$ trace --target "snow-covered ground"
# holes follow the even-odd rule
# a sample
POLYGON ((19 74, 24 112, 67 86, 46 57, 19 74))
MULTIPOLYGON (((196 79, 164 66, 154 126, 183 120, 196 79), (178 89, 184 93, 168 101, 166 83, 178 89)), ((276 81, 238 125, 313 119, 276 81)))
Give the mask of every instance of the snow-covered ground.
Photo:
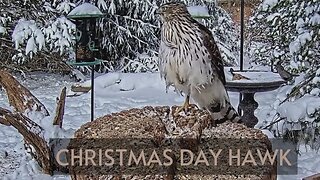
MULTIPOLYGON (((171 89, 166 94, 165 85, 158 73, 142 73, 132 74, 110 73, 96 78, 95 85, 95 117, 99 117, 111 113, 135 107, 142 107, 148 105, 180 105, 185 100, 171 89)), ((75 97, 68 97, 66 101, 66 106, 62 130, 52 126, 52 121, 55 113, 56 99, 59 95, 62 88, 65 86, 69 88, 74 82, 67 77, 51 74, 36 74, 27 75, 27 79, 18 78, 47 108, 52 116, 49 117, 33 119, 46 129, 45 137, 72 137, 74 131, 78 129, 83 124, 90 121, 90 93, 75 97)), ((0 125, 0 179, 39 179, 43 180, 50 179, 70 179, 69 175, 57 174, 51 177, 47 175, 42 174, 37 164, 30 156, 25 154, 22 137, 14 128, 0 125)), ((320 172, 320 156, 314 151, 301 146, 301 156, 298 157, 298 175, 292 176, 279 176, 278 179, 299 179, 320 172)), ((274 104, 280 96, 278 90, 265 93, 256 93, 256 99, 259 104, 256 114, 260 121, 258 125, 264 124, 263 121, 272 119, 275 113, 274 104)), ((10 108, 4 91, 0 91, 0 107, 10 108)), ((237 107, 238 99, 238 93, 229 93, 233 105, 237 107)))

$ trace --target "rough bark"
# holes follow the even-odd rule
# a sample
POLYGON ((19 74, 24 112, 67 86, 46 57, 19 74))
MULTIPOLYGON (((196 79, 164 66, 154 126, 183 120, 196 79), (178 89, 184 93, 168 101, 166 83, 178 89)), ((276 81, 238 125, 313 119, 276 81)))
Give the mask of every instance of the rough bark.
POLYGON ((59 125, 60 128, 62 128, 62 125, 64 113, 65 105, 66 91, 66 87, 64 87, 61 92, 60 97, 57 103, 56 112, 55 119, 54 117, 53 125, 59 125))
POLYGON ((314 175, 303 178, 302 180, 320 180, 320 173, 316 174, 314 174, 314 175))
POLYGON ((1 117, 0 118, 0 124, 8 126, 10 126, 10 123, 5 119, 1 117))
POLYGON ((46 141, 44 140, 43 135, 43 128, 21 113, 13 113, 10 111, 6 109, 0 107, 0 116, 7 122, 12 126, 17 129, 20 134, 24 137, 25 142, 25 146, 29 151, 31 154, 37 161, 42 169, 44 173, 52 175, 53 171, 51 160, 52 160, 52 156, 49 148, 46 141))
MULTIPOLYGON (((141 141, 147 144, 151 141, 151 148, 159 148, 166 147, 166 138, 178 139, 178 148, 189 149, 193 151, 207 147, 207 143, 215 145, 216 141, 208 141, 215 137, 223 147, 232 147, 251 148, 262 147, 272 151, 272 147, 270 141, 260 130, 248 128, 244 125, 231 123, 228 122, 214 126, 210 116, 207 112, 198 109, 194 106, 189 107, 187 114, 181 113, 177 116, 173 115, 178 107, 165 107, 145 107, 141 109, 132 109, 104 116, 93 121, 83 125, 75 134, 75 138, 79 139, 70 143, 69 148, 76 148, 96 147, 97 143, 101 147, 117 147, 118 139, 122 139, 127 140, 131 138, 137 139, 137 145, 141 141), (227 138, 234 139, 252 139, 251 143, 245 144, 239 143, 237 147, 235 141, 223 141, 227 138), (93 141, 85 141, 85 143, 78 140, 85 138, 92 138, 95 140, 102 140, 98 143, 93 141)), ((88 167, 79 173, 79 169, 75 166, 70 166, 70 173, 73 180, 96 179, 206 179, 253 179, 276 180, 276 164, 265 168, 261 168, 257 169, 253 168, 247 169, 240 168, 241 173, 236 175, 225 173, 215 175, 208 173, 210 169, 203 173, 188 174, 181 172, 177 158, 177 154, 173 153, 169 155, 173 158, 174 163, 166 169, 164 174, 155 174, 154 172, 163 168, 163 167, 156 168, 152 171, 153 167, 144 167, 143 170, 153 172, 148 175, 140 174, 125 174, 131 170, 120 169, 119 174, 115 175, 109 175, 107 168, 102 171, 95 171, 94 167, 88 167), (257 172, 253 174, 245 174, 250 171, 257 172)), ((232 168, 223 165, 217 166, 218 170, 230 172, 232 168)), ((196 169, 189 168, 184 172, 197 171, 196 169)), ((219 156, 223 160, 226 156, 219 156)), ((243 159, 244 154, 240 153, 243 159)))
POLYGON ((38 111, 42 112, 45 116, 49 116, 49 112, 48 111, 44 105, 26 88, 15 79, 11 74, 4 70, 0 70, 0 84, 6 91, 9 100, 9 104, 14 107, 17 112, 24 113, 27 111, 38 111))

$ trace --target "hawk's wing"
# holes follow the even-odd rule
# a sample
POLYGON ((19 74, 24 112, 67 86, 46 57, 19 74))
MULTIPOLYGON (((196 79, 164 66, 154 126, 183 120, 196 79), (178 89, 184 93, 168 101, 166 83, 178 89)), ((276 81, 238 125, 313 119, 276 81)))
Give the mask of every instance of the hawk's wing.
POLYGON ((223 61, 217 45, 214 39, 212 34, 205 26, 193 19, 194 23, 198 26, 200 30, 203 35, 203 41, 204 45, 207 49, 210 54, 210 57, 213 70, 217 72, 218 77, 225 86, 226 83, 224 71, 223 61))

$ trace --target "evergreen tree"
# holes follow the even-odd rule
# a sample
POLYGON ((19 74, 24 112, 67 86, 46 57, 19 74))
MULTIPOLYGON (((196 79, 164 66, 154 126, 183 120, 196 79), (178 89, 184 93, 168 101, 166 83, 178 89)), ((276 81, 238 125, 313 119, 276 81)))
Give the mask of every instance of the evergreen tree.
MULTIPOLYGON (((281 63, 290 73, 301 75, 291 87, 291 89, 287 95, 285 102, 299 102, 300 99, 314 98, 314 101, 319 101, 320 93, 320 17, 320 3, 316 0, 293 0, 289 1, 285 0, 265 0, 259 7, 253 17, 251 18, 249 31, 251 32, 250 37, 251 43, 249 47, 252 57, 255 63, 271 65, 277 63, 281 63)), ((313 136, 319 133, 320 111, 320 107, 315 107, 311 109, 306 109, 306 117, 299 119, 299 122, 289 122, 287 119, 286 123, 299 124, 303 133, 308 129, 313 129, 313 136)))
MULTIPOLYGON (((17 1, 4 0, 0 2, 1 9, 0 34, 2 47, 1 54, 5 54, 5 61, 2 61, 2 66, 15 67, 22 70, 33 70, 45 67, 49 69, 58 68, 71 69, 65 62, 65 60, 73 57, 72 52, 75 26, 65 17, 74 7, 88 1, 82 0, 50 0, 35 1, 31 0, 17 1)), ((92 0, 91 3, 97 6, 105 15, 99 22, 100 45, 101 47, 99 58, 104 60, 104 66, 100 66, 100 71, 103 72, 118 70, 126 72, 136 72, 157 71, 157 53, 160 40, 160 23, 158 17, 155 12, 159 5, 165 1, 158 0, 132 0, 128 1, 122 0, 92 0)), ((211 29, 221 50, 226 64, 231 65, 236 64, 238 57, 238 32, 236 27, 227 13, 213 2, 208 2, 204 0, 184 0, 187 5, 207 5, 212 17, 201 21, 211 29)))
POLYGON ((27 72, 36 70, 49 71, 53 70, 64 71, 70 71, 70 67, 61 60, 72 45, 72 30, 74 26, 71 22, 64 17, 59 17, 60 15, 59 6, 57 9, 52 8, 51 1, 42 1, 26 0, 20 1, 2 0, 0 3, 0 43, 1 47, 0 52, 1 57, 0 66, 14 70, 25 71, 27 72))

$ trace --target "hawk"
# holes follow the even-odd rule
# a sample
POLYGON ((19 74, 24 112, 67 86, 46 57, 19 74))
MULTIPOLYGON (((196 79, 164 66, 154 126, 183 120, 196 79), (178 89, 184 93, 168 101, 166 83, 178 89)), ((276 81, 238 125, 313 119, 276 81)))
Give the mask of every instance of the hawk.
POLYGON ((177 113, 188 109, 190 96, 200 107, 209 111, 215 123, 221 123, 230 120, 233 122, 241 122, 240 117, 230 103, 229 97, 225 88, 226 81, 225 77, 223 64, 221 55, 213 37, 211 32, 203 25, 196 21, 189 13, 185 4, 181 2, 171 2, 161 5, 157 12, 160 15, 162 23, 161 32, 161 41, 159 51, 159 68, 161 77, 165 79, 166 87, 172 86, 181 93, 185 94, 186 98, 182 107, 178 109, 177 113))

